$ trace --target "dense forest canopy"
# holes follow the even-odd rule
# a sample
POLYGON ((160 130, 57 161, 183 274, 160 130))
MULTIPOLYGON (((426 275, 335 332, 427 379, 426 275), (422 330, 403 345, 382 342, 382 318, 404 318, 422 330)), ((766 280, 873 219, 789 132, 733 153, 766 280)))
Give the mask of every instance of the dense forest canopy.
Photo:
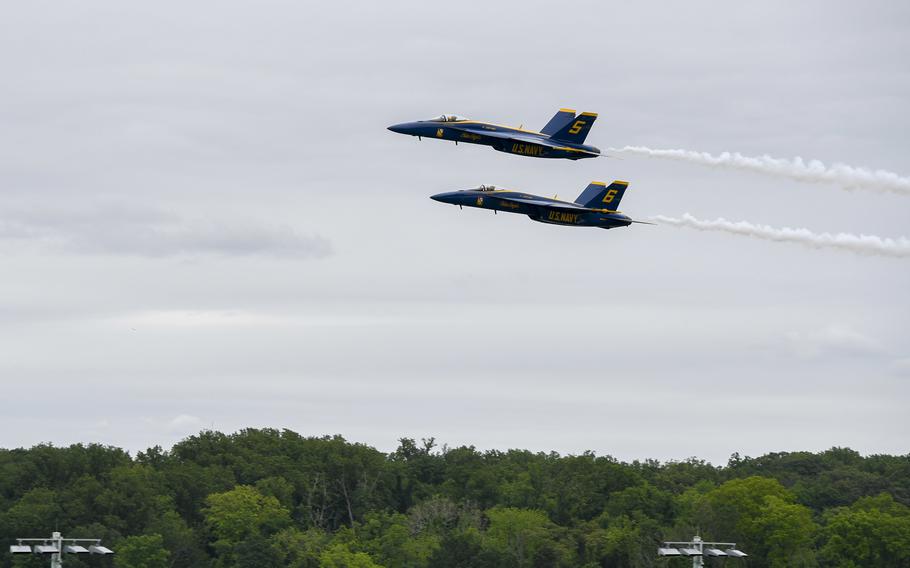
MULTIPOLYGON (((132 568, 198 567, 397 568, 497 568, 689 566, 686 559, 657 559, 656 549, 661 540, 688 540, 697 533, 706 539, 733 541, 751 557, 736 564, 744 567, 859 566, 910 567, 910 456, 862 455, 847 448, 833 448, 824 452, 775 453, 755 458, 734 456, 722 468, 696 459, 679 462, 638 461, 627 463, 591 453, 576 455, 438 447, 433 440, 402 439, 397 450, 389 454, 339 437, 304 437, 289 430, 249 429, 232 434, 204 430, 166 451, 157 446, 132 457, 122 449, 92 444, 60 448, 47 445, 0 451, 0 530, 5 548, 19 537, 43 537, 57 528, 67 537, 99 537, 118 554, 102 559, 66 556, 66 567, 109 565, 132 568)), ((0 566, 47 566, 46 558, 3 554, 0 566)))

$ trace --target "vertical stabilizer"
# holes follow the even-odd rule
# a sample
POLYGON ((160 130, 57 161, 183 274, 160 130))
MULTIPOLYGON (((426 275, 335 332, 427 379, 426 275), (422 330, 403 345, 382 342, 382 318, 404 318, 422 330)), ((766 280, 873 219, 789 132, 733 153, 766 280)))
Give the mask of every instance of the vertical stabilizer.
POLYGON ((591 182, 579 196, 575 201, 575 203, 584 207, 595 209, 607 209, 612 211, 616 211, 625 191, 629 184, 628 182, 616 180, 608 186, 603 182, 591 182))
POLYGON ((559 131, 575 118, 576 114, 575 110, 571 109, 561 108, 540 131, 543 134, 550 136, 559 131))
POLYGON ((578 144, 583 144, 593 124, 597 117, 597 113, 583 112, 565 125, 552 135, 551 138, 578 144))

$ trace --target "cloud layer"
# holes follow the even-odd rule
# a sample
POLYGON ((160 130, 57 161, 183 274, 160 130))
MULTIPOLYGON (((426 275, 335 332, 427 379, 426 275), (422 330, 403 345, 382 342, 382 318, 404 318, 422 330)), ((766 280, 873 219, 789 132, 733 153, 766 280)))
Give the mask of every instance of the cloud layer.
POLYGON ((7 219, 0 219, 0 240, 57 251, 93 254, 108 254, 150 257, 191 256, 205 255, 246 256, 259 255, 304 258, 316 258, 330 255, 332 250, 330 242, 321 236, 303 234, 290 227, 269 225, 247 221, 216 221, 201 219, 186 219, 168 212, 110 205, 92 209, 29 209, 8 213, 7 219))

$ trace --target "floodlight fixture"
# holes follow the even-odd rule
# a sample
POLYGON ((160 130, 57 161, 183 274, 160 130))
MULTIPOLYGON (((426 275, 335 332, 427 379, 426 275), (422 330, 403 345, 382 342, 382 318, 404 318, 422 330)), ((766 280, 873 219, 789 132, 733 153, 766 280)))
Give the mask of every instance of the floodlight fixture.
POLYGON ((658 556, 681 556, 692 557, 692 568, 704 568, 704 557, 723 557, 742 558, 749 555, 736 549, 736 543, 728 542, 705 542, 698 536, 694 536, 692 540, 687 542, 665 541, 658 550, 658 556), (668 553, 672 550, 676 553, 668 553))
POLYGON ((60 552, 56 545, 41 544, 33 546, 33 550, 35 554, 56 554, 60 552))
POLYGON ((106 555, 113 554, 114 552, 112 550, 100 545, 93 545, 89 547, 89 551, 91 554, 106 555))
POLYGON ((31 546, 18 544, 20 545, 10 545, 10 554, 28 554, 32 553, 31 546))
POLYGON ((64 538, 61 533, 54 531, 50 538, 17 538, 17 545, 10 545, 10 553, 15 554, 31 553, 49 556, 51 568, 62 568, 65 554, 85 554, 106 555, 115 554, 112 550, 101 545, 101 540, 94 538, 64 538), (88 544, 88 548, 79 543, 88 544))
POLYGON ((705 556, 716 557, 721 557, 728 556, 726 552, 720 549, 716 548, 704 548, 703 552, 705 556))

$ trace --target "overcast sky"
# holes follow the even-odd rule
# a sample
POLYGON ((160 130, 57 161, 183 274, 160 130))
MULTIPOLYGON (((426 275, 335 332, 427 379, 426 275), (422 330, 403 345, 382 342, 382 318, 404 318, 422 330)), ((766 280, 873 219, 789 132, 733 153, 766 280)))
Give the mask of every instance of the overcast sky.
POLYGON ((0 377, 5 395, 0 421, 0 447, 97 441, 139 450, 155 444, 167 446, 204 428, 280 427, 308 435, 339 434, 389 452, 401 437, 435 437, 441 443, 663 459, 697 456, 723 464, 730 455, 849 446, 864 453, 910 451, 910 262, 662 225, 603 230, 549 226, 521 217, 431 202, 428 195, 487 183, 572 200, 591 180, 630 180, 621 209, 634 218, 683 215, 894 238, 910 235, 910 198, 635 156, 572 162, 511 156, 483 147, 418 140, 386 131, 386 125, 448 113, 539 130, 560 106, 600 113, 587 142, 602 148, 630 145, 816 159, 910 175, 910 6, 905 2, 457 2, 110 2, 29 1, 6 6, 0 19, 0 377))

